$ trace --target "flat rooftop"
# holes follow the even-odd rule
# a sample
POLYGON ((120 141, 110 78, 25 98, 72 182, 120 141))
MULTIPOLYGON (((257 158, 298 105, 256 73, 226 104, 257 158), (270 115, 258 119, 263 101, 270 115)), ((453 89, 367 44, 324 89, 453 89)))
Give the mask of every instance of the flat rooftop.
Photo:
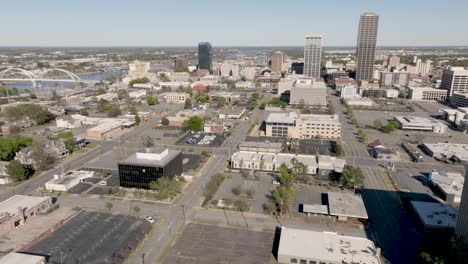
POLYGON ((450 158, 452 156, 456 156, 458 159, 463 160, 468 160, 468 144, 445 143, 424 143, 423 145, 432 152, 435 153, 442 153, 446 155, 450 158))
POLYGON ((428 126, 437 125, 442 125, 446 125, 440 121, 433 118, 422 117, 412 116, 395 116, 395 119, 399 122, 404 125, 428 126))
POLYGON ((447 204, 426 202, 414 201, 410 201, 411 205, 424 225, 429 228, 455 228, 456 222, 457 210, 452 206, 447 204))
POLYGON ((281 149, 283 145, 283 144, 279 142, 261 141, 244 141, 239 144, 239 148, 243 147, 254 148, 270 148, 281 149))
POLYGON ((130 156, 123 160, 119 161, 119 164, 135 165, 156 166, 164 166, 182 152, 178 150, 155 148, 147 148, 138 151, 130 156))
POLYGON ((338 115, 329 115, 307 114, 298 114, 295 112, 290 112, 288 113, 270 113, 266 119, 265 120, 266 123, 288 123, 293 124, 295 120, 310 121, 312 122, 317 121, 326 121, 335 122, 339 123, 338 115))
POLYGON ((380 263, 379 255, 373 242, 366 238, 362 238, 340 235, 330 232, 322 232, 289 228, 282 227, 278 252, 278 256, 289 256, 299 258, 316 259, 321 262, 338 263, 355 263, 378 264, 380 263))
POLYGON ((45 258, 46 257, 27 254, 12 252, 0 258, 0 264, 34 264, 45 263, 45 258))
POLYGON ((464 179, 463 175, 457 172, 446 172, 442 171, 438 172, 437 171, 433 171, 431 176, 431 181, 438 186, 441 190, 447 194, 452 194, 456 197, 461 197, 464 185, 464 179))
POLYGON ((4 213, 5 212, 14 215, 18 212, 18 207, 25 208, 30 208, 35 206, 47 200, 51 199, 51 197, 47 196, 43 197, 39 197, 23 195, 15 195, 4 201, 0 203, 0 213, 4 213))
POLYGON ((368 215, 361 196, 354 194, 350 193, 332 192, 328 192, 328 198, 330 215, 357 218, 364 219, 368 219, 368 215))

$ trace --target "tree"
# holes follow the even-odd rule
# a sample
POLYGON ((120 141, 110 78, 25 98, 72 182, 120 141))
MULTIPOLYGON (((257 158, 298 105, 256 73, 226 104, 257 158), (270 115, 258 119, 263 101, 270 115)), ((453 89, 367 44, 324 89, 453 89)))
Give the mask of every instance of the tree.
POLYGON ((61 98, 58 94, 56 90, 55 90, 53 91, 52 91, 50 100, 51 99, 53 101, 60 101, 61 98))
POLYGON ((117 95, 119 100, 122 100, 128 97, 128 91, 123 89, 117 91, 117 95))
POLYGON ((254 197, 256 191, 255 190, 253 187, 251 187, 247 189, 246 192, 246 196, 249 198, 253 198, 253 195, 254 197))
POLYGON ((279 179, 280 184, 287 186, 293 185, 292 184, 294 180, 294 175, 289 173, 289 171, 286 165, 286 164, 282 163, 279 169, 280 174, 279 179))
POLYGON ((291 172, 293 179, 296 179, 300 181, 301 182, 307 182, 309 179, 307 175, 308 171, 308 166, 303 163, 298 161, 296 158, 293 158, 292 161, 293 166, 291 170, 291 172))
POLYGON ((200 96, 196 98, 196 101, 200 103, 206 103, 208 102, 208 98, 207 100, 206 96, 200 96))
POLYGON ((152 96, 147 96, 146 99, 147 104, 150 105, 154 105, 158 104, 158 102, 156 98, 152 96))
POLYGON ((190 98, 187 98, 185 101, 184 109, 190 109, 192 107, 192 103, 190 98))
POLYGON ((340 144, 336 144, 335 149, 335 151, 334 151, 337 156, 341 156, 343 151, 342 146, 340 144))
POLYGON ((264 110, 266 106, 266 103, 264 102, 262 102, 259 107, 259 109, 264 110))
POLYGON ((163 118, 161 122, 163 126, 164 125, 169 125, 169 120, 167 118, 163 118))
POLYGON ((232 193, 237 196, 240 196, 238 195, 242 194, 242 188, 239 184, 238 186, 232 188, 232 193))
POLYGON ((249 203, 243 200, 236 200, 234 203, 234 205, 238 210, 242 212, 246 212, 250 210, 250 206, 249 203))
POLYGON ((85 109, 81 109, 79 112, 80 115, 87 116, 89 115, 89 112, 85 109))
POLYGON ((386 133, 390 133, 395 131, 398 126, 395 122, 392 121, 390 122, 383 128, 383 132, 386 133))
POLYGON ((136 206, 135 207, 134 205, 133 210, 137 215, 141 210, 140 207, 136 206))
POLYGON ((107 112, 107 115, 110 117, 116 117, 120 115, 121 115, 121 111, 119 107, 117 105, 113 105, 111 106, 110 106, 107 112))
POLYGON ((281 212, 286 211, 283 209, 287 209, 287 205, 289 201, 293 198, 294 194, 294 191, 290 188, 285 187, 287 186, 280 186, 272 195, 275 202, 278 206, 279 207, 281 212))
POLYGON ((113 204, 111 202, 107 202, 106 201, 105 206, 110 212, 113 207, 113 204))
POLYGON ((202 131, 203 129, 203 120, 201 117, 197 116, 193 116, 183 122, 183 127, 187 129, 195 132, 202 131))
POLYGON ((276 212, 277 211, 277 207, 272 202, 268 202, 263 204, 262 203, 262 207, 265 214, 272 214, 276 212))
POLYGON ((357 121, 358 122, 356 118, 354 116, 353 118, 352 116, 351 121, 353 125, 357 125, 357 121))
POLYGON ((377 119, 373 121, 373 126, 377 129, 379 129, 383 127, 383 122, 379 119, 377 119))
POLYGON ((135 79, 130 81, 129 83, 129 87, 133 87, 134 84, 141 84, 150 83, 150 80, 146 77, 142 77, 144 78, 135 79))
POLYGON ((31 148, 32 154, 32 158, 36 163, 36 169, 41 171, 44 170, 51 168, 51 165, 55 163, 56 159, 53 155, 46 151, 45 150, 45 142, 43 141, 38 141, 33 144, 31 148))
POLYGON ((0 160, 7 161, 9 161, 13 159, 17 151, 24 147, 27 147, 32 145, 32 138, 28 138, 24 137, 26 138, 15 139, 17 138, 0 138, 0 160))
POLYGON ((156 197, 159 199, 166 199, 175 197, 180 191, 181 190, 181 186, 180 182, 176 181, 173 179, 169 177, 161 177, 154 181, 150 182, 150 189, 154 190, 158 192, 156 197))
POLYGON ((68 132, 62 132, 57 135, 57 137, 63 141, 65 145, 67 150, 70 154, 73 153, 74 149, 74 146, 73 135, 71 131, 66 131, 68 132))
POLYGON ((27 172, 23 165, 18 161, 16 160, 12 160, 9 164, 5 166, 7 174, 16 182, 22 181, 27 179, 27 172))
POLYGON ((345 166, 342 173, 341 181, 344 186, 348 188, 353 188, 357 187, 360 188, 364 187, 364 176, 362 170, 358 167, 354 167, 350 165, 345 165, 345 166))
POLYGON ((154 146, 154 139, 150 136, 145 136, 143 137, 142 138, 142 143, 143 147, 148 148, 149 148, 154 146))
POLYGON ((224 107, 226 103, 226 99, 223 97, 219 97, 217 100, 217 107, 220 108, 224 107))
POLYGON ((139 123, 140 125, 141 119, 138 114, 139 113, 137 113, 134 118, 136 126, 137 125, 138 127, 139 123))
POLYGON ((255 100, 259 100, 260 99, 260 95, 257 93, 253 93, 252 95, 252 99, 255 100))
POLYGON ((20 120, 26 118, 33 120, 37 125, 41 125, 48 122, 54 118, 53 114, 52 114, 46 110, 44 110, 41 106, 33 104, 22 104, 14 107, 10 107, 6 109, 7 117, 11 120, 20 120))

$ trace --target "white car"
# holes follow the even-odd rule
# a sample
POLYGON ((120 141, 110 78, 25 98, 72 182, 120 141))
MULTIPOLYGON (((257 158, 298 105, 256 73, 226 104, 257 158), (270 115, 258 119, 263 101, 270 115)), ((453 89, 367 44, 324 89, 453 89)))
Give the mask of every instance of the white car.
POLYGON ((280 182, 276 181, 275 179, 272 183, 275 185, 280 185, 280 182))
POLYGON ((155 222, 154 218, 150 216, 146 216, 145 218, 149 223, 153 224, 155 222))
POLYGON ((106 186, 107 184, 108 183, 104 180, 103 180, 99 182, 99 186, 100 185, 106 186))

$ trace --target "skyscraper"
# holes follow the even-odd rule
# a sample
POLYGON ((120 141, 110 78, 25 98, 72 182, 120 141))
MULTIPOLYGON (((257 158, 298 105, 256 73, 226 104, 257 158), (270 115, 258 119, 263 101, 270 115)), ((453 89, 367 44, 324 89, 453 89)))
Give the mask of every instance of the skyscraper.
POLYGON ((304 49, 304 75, 307 77, 311 77, 320 78, 321 60, 322 44, 321 46, 322 39, 322 35, 317 34, 306 35, 305 39, 306 43, 304 49))
POLYGON ((200 69, 204 69, 209 70, 211 74, 213 69, 212 66, 212 47, 211 43, 207 42, 200 42, 198 45, 198 68, 200 69))
POLYGON ((358 37, 356 57, 356 80, 364 80, 373 81, 373 69, 375 61, 376 46, 377 36, 379 17, 376 13, 365 13, 361 15, 360 20, 358 33, 358 37))
POLYGON ((465 176, 465 180, 460 203, 455 230, 455 236, 460 244, 458 246, 465 247, 463 248, 468 248, 468 165, 464 167, 466 172, 465 176))
POLYGON ((174 59, 174 68, 175 70, 179 69, 187 69, 189 65, 189 60, 184 57, 178 57, 174 59))
POLYGON ((276 73, 281 73, 282 71, 282 67, 284 60, 284 53, 280 51, 276 51, 278 52, 274 52, 271 57, 271 72, 276 73))

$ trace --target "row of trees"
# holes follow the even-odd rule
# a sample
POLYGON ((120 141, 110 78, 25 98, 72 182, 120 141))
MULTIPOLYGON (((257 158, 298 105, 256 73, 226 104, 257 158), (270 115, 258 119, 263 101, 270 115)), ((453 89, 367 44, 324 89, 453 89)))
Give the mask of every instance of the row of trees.
POLYGON ((8 107, 6 111, 7 116, 10 120, 15 121, 27 118, 34 121, 38 125, 40 125, 48 122, 54 118, 54 115, 46 110, 44 110, 41 106, 33 104, 22 104, 12 107, 8 107))
POLYGON ((382 120, 378 119, 377 119, 373 121, 373 125, 375 129, 379 130, 385 133, 391 133, 395 131, 398 127, 398 123, 395 121, 389 121, 385 126, 382 120))

